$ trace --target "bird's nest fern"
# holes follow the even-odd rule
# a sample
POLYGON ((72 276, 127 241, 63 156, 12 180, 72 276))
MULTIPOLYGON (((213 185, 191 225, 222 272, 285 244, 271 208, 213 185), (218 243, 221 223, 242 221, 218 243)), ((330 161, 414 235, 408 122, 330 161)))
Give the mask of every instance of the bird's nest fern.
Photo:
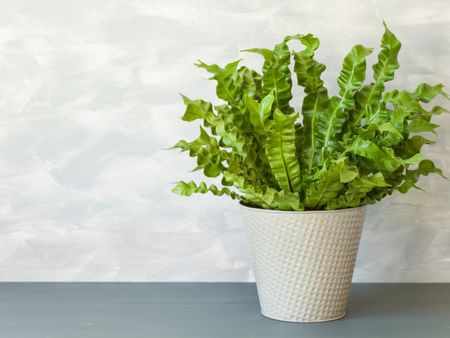
POLYGON ((221 177, 221 186, 190 182, 178 182, 172 191, 182 195, 210 192, 215 195, 227 195, 248 205, 269 209, 286 210, 329 210, 353 207, 374 203, 397 190, 404 193, 416 185, 420 175, 436 173, 442 176, 442 172, 428 159, 421 154, 422 145, 434 143, 420 134, 426 132, 434 133, 437 125, 431 122, 432 116, 448 111, 440 105, 428 110, 421 104, 430 102, 438 95, 449 96, 442 91, 443 85, 420 84, 414 92, 402 90, 385 91, 385 82, 393 80, 395 70, 400 67, 397 59, 401 44, 394 34, 386 27, 377 61, 373 68, 373 79, 370 84, 364 84, 366 73, 366 58, 373 50, 360 45, 354 46, 345 58, 338 80, 339 95, 330 97, 320 76, 326 67, 313 58, 320 41, 311 34, 288 36, 272 49, 250 49, 244 51, 259 54, 265 59, 261 74, 234 61, 224 67, 198 62, 197 66, 209 72, 217 83, 216 94, 225 104, 215 105, 200 99, 193 100, 183 96, 186 109, 182 119, 186 121, 202 120, 199 137, 191 142, 181 140, 175 146, 198 160, 196 170, 202 170, 206 177, 221 177), (298 85, 304 88, 305 95, 301 109, 301 115, 290 106, 292 81, 290 65, 292 61, 298 85), (297 40, 305 47, 300 51, 291 51, 287 42, 297 40))

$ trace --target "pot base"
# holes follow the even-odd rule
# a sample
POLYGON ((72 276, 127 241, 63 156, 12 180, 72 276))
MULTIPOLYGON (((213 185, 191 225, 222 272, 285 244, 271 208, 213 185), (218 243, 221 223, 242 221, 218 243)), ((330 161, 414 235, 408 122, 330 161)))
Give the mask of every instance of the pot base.
POLYGON ((294 323, 316 323, 333 321, 338 320, 346 316, 345 312, 341 315, 331 318, 322 319, 308 320, 302 320, 283 318, 276 318, 275 316, 271 316, 266 314, 261 311, 261 315, 269 319, 278 321, 294 323))

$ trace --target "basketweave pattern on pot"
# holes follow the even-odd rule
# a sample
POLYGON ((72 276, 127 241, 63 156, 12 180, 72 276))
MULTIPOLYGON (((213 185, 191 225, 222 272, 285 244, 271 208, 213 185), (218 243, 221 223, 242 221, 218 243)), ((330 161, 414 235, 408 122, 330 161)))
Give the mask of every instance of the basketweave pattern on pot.
POLYGON ((253 260, 253 265, 263 315, 273 318, 291 321, 318 321, 338 318, 344 315, 363 223, 366 208, 359 208, 321 213, 279 213, 243 207, 243 216, 248 226, 248 231, 253 260))

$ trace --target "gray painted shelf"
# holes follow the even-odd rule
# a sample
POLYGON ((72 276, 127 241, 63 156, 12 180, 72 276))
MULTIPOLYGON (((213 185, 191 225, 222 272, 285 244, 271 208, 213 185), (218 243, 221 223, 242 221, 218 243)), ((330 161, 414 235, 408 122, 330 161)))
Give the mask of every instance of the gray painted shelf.
POLYGON ((271 337, 284 338, 294 337, 347 338, 356 337, 399 338, 450 337, 450 284, 353 284, 347 316, 339 321, 323 323, 300 324, 280 322, 260 316, 255 285, 250 283, 0 283, 0 338, 7 338, 167 338, 219 338, 271 337))

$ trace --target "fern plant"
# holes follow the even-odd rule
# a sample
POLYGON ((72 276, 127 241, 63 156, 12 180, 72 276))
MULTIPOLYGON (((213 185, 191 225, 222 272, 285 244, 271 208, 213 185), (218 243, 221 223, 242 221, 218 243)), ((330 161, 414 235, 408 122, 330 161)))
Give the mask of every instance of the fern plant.
POLYGON ((211 193, 219 196, 226 195, 247 205, 261 208, 281 210, 329 210, 354 207, 373 203, 396 191, 404 193, 411 188, 418 188, 416 184, 420 176, 435 173, 443 176, 441 170, 421 154, 422 145, 435 143, 420 134, 427 132, 435 133, 437 125, 431 122, 432 117, 448 110, 438 105, 428 110, 421 104, 430 102, 438 95, 450 98, 443 91, 443 85, 420 84, 414 92, 399 90, 385 91, 385 83, 394 79, 394 71, 399 68, 398 55, 401 44, 394 34, 385 26, 377 61, 373 66, 373 81, 364 85, 366 74, 366 58, 373 50, 360 45, 354 46, 346 56, 338 79, 339 95, 330 96, 320 77, 326 67, 314 59, 320 41, 311 34, 288 36, 272 49, 250 49, 244 51, 259 54, 265 59, 261 73, 239 65, 240 61, 229 63, 224 67, 199 61, 196 65, 212 74, 211 78, 217 82, 216 95, 225 103, 216 105, 200 99, 193 100, 183 95, 186 110, 182 118, 186 121, 202 120, 199 137, 191 142, 181 140, 173 147, 186 151, 198 160, 196 170, 202 170, 206 177, 221 177, 221 186, 190 182, 178 182, 172 192, 186 196, 196 193, 211 193), (304 88, 305 95, 301 107, 301 117, 290 104, 292 98, 291 89, 293 80, 290 65, 292 61, 297 84, 304 88), (299 41, 304 48, 300 51, 290 51, 288 41, 299 41))

